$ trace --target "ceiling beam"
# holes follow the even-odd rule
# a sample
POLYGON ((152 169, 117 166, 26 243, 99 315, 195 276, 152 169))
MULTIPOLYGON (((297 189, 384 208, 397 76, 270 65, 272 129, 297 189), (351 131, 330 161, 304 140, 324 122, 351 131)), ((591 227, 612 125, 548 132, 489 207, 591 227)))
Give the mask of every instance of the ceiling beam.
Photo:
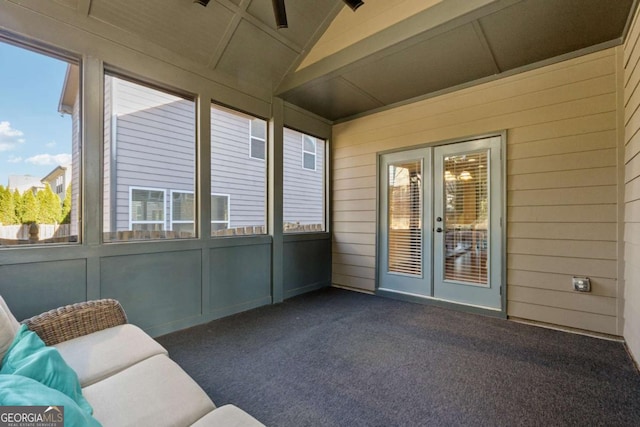
POLYGON ((463 25, 468 24, 480 18, 524 0, 449 0, 437 4, 375 34, 300 70, 287 76, 277 89, 276 94, 283 94, 316 79, 323 79, 330 78, 388 55, 405 49, 407 46, 424 41, 463 25))
POLYGON ((78 0, 77 10, 80 15, 84 16, 88 16, 90 12, 92 0, 78 0))
POLYGON ((489 59, 493 66, 494 70, 494 74, 498 74, 502 72, 497 62, 493 51, 487 39, 481 24, 478 20, 474 20, 472 24, 476 35, 485 53, 489 59))

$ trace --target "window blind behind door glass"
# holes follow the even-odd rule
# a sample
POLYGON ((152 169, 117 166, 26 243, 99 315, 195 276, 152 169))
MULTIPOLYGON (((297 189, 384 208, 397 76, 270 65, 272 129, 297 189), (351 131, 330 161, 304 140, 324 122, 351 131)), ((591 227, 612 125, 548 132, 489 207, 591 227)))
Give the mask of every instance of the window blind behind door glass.
POLYGON ((462 155, 450 156, 444 158, 445 216, 445 280, 485 285, 488 283, 487 268, 489 202, 488 193, 488 157, 487 152, 462 155))
POLYGON ((389 272, 420 276, 422 275, 422 242, 423 238, 422 227, 422 165, 420 160, 388 165, 388 268, 389 272))

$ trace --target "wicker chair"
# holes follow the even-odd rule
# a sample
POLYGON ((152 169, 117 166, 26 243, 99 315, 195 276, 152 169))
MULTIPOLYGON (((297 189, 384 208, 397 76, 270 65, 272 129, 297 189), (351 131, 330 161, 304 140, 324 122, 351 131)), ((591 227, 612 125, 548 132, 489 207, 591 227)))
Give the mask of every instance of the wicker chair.
POLYGON ((46 345, 52 345, 115 326, 127 323, 127 317, 120 303, 113 299, 101 299, 73 304, 48 311, 23 321, 29 329, 37 333, 46 345))

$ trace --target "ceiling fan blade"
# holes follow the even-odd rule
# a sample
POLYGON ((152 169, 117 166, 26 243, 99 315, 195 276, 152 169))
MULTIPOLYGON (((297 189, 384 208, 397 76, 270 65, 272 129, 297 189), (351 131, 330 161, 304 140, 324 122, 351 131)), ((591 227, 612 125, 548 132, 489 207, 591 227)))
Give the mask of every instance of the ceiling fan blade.
POLYGON ((284 0, 272 0, 277 28, 287 28, 288 26, 286 13, 285 4, 284 0))
POLYGON ((358 8, 364 4, 364 2, 360 0, 342 0, 354 11, 358 8))

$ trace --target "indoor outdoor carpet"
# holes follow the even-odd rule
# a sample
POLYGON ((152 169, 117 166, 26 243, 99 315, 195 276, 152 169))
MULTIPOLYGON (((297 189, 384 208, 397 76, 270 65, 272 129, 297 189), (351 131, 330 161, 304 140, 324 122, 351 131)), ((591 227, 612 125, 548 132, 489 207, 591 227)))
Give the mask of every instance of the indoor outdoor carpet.
POLYGON ((622 343, 562 332, 493 318, 330 288, 287 300, 281 304, 263 307, 158 338, 169 351, 171 357, 195 379, 218 405, 232 402, 269 426, 589 426, 640 426, 640 376, 622 343))

